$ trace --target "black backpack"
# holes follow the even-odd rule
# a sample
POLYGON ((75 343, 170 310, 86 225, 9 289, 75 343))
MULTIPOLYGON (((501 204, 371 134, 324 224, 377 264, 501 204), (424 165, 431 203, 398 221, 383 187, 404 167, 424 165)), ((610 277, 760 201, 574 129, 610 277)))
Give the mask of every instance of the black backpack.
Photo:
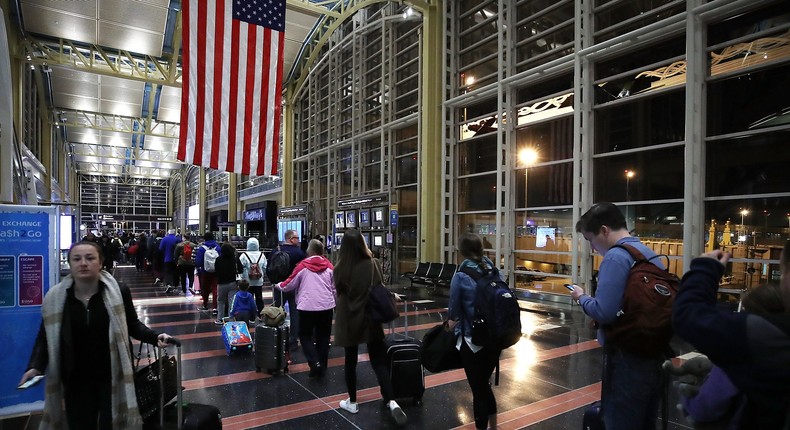
POLYGON ((658 257, 669 258, 665 255, 657 255, 648 259, 632 245, 617 245, 613 247, 624 248, 634 260, 627 277, 622 306, 617 318, 612 324, 604 326, 606 341, 626 351, 647 356, 655 356, 667 351, 673 333, 671 321, 672 313, 672 305, 677 294, 680 282, 677 276, 651 262, 658 257))
POLYGON ((278 283, 286 280, 291 273, 290 264, 290 256, 286 251, 278 250, 273 252, 267 266, 266 273, 271 283, 278 283))
POLYGON ((506 283, 502 281, 497 268, 490 268, 482 274, 472 268, 466 267, 460 270, 477 282, 475 305, 475 313, 472 323, 472 342, 477 345, 490 348, 505 349, 517 343, 521 337, 521 326, 520 309, 516 296, 506 283))

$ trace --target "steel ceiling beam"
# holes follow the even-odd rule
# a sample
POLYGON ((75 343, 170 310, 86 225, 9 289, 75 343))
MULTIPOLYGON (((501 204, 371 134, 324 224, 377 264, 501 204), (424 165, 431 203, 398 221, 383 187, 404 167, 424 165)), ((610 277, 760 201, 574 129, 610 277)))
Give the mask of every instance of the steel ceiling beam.
POLYGON ((162 179, 158 179, 145 177, 123 178, 116 176, 109 176, 80 173, 80 182, 86 185, 95 184, 115 184, 130 185, 151 186, 160 187, 166 185, 161 183, 162 179))
POLYGON ((126 175, 131 178, 139 177, 140 178, 157 179, 166 181, 169 180, 169 171, 162 172, 163 169, 151 168, 132 167, 128 173, 121 172, 121 169, 115 169, 118 167, 123 167, 119 165, 105 164, 93 164, 79 163, 81 168, 80 167, 79 173, 85 175, 102 175, 113 176, 121 178, 125 178, 126 175))
POLYGON ((177 123, 138 117, 107 114, 104 113, 69 109, 55 109, 55 115, 59 120, 58 125, 73 127, 79 127, 104 131, 109 131, 133 134, 143 134, 147 136, 177 139, 179 137, 180 125, 177 123), (144 126, 141 129, 135 130, 134 123, 136 122, 144 126))
POLYGON ((17 52, 24 53, 16 58, 20 61, 47 66, 56 65, 73 70, 138 81, 177 87, 181 87, 181 69, 170 60, 147 55, 133 54, 125 50, 106 49, 92 44, 88 45, 65 39, 47 40, 30 37, 22 42, 23 46, 17 52))
POLYGON ((312 2, 308 0, 286 0, 286 4, 289 8, 318 15, 328 15, 339 19, 339 14, 331 10, 338 2, 337 0, 318 1, 312 2))

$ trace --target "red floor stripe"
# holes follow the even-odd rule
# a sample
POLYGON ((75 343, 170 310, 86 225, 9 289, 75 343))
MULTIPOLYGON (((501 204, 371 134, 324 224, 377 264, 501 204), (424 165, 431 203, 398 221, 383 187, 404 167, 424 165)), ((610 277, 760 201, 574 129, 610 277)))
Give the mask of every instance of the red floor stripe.
MULTIPOLYGON (((247 429, 323 412, 338 408, 337 402, 346 398, 347 394, 343 393, 314 400, 223 418, 223 428, 227 430, 238 430, 247 429)), ((596 393, 600 393, 600 384, 594 384, 575 390, 516 409, 512 414, 508 415, 511 411, 499 414, 502 418, 502 423, 511 422, 517 423, 524 413, 533 419, 541 418, 537 422, 564 413, 595 401, 596 393)), ((587 341, 581 343, 539 352, 536 356, 536 361, 541 361, 599 348, 597 341, 587 341)), ((425 379, 426 389, 446 384, 465 380, 464 370, 460 369, 452 371, 428 375, 425 379)), ((381 399, 380 391, 377 386, 358 391, 357 399, 358 403, 366 403, 381 399)), ((518 365, 517 358, 509 358, 500 361, 500 368, 509 369, 518 365)), ((517 427, 500 427, 504 428, 519 428, 517 427)), ((262 379, 261 376, 253 379, 262 379)))
MULTIPOLYGON (((590 404, 595 401, 600 399, 600 390, 601 386, 600 382, 577 389, 504 412, 497 413, 497 430, 521 429, 590 404)), ((475 424, 473 422, 454 428, 464 430, 475 429, 475 424)))

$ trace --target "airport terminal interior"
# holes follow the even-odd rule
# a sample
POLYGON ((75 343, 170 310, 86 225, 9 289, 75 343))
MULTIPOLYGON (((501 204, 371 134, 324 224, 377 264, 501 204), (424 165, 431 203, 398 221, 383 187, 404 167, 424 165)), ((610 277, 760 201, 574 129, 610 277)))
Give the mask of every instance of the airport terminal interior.
MULTIPOLYGON (((779 279, 779 255, 790 234, 790 117, 790 2, 781 0, 287 0, 281 53, 282 83, 271 174, 257 175, 186 163, 178 148, 187 132, 180 127, 193 105, 183 94, 185 29, 183 0, 0 0, 0 205, 56 206, 61 226, 73 242, 87 235, 118 237, 124 244, 133 236, 172 229, 202 237, 207 231, 243 250, 251 236, 269 253, 294 229, 301 240, 320 238, 333 262, 345 232, 358 229, 382 266, 387 287, 405 296, 400 317, 392 324, 390 338, 420 338, 446 316, 450 280, 461 260, 457 237, 466 232, 476 233, 518 297, 522 312, 522 340, 502 353, 500 384, 495 387, 500 429, 579 429, 586 406, 600 398, 601 350, 589 320, 572 301, 563 284, 575 283, 591 291, 602 259, 574 229, 579 217, 596 202, 609 201, 621 208, 631 234, 668 259, 668 270, 681 277, 695 256, 719 248, 733 254, 719 288, 719 306, 737 311, 743 292, 779 279)), ((225 429, 392 428, 363 347, 359 359, 360 414, 351 415, 337 407, 345 394, 342 348, 332 347, 326 376, 312 379, 300 346, 290 352, 289 373, 276 375, 255 371, 254 352, 226 355, 213 315, 202 309, 199 296, 166 292, 154 270, 137 271, 127 250, 121 247, 113 274, 131 288, 138 316, 145 324, 183 339, 185 400, 219 406, 225 429)), ((422 402, 402 401, 410 429, 474 428, 471 393, 462 370, 426 375, 422 402)), ((39 413, 0 417, 0 428, 38 428, 39 413)), ((693 428, 675 409, 677 394, 669 390, 669 429, 693 428)), ((66 275, 68 241, 52 250, 51 265, 66 275)), ((679 340, 673 342, 679 361, 695 356, 693 348, 679 340)), ((268 303, 273 292, 268 280, 263 289, 268 303)))

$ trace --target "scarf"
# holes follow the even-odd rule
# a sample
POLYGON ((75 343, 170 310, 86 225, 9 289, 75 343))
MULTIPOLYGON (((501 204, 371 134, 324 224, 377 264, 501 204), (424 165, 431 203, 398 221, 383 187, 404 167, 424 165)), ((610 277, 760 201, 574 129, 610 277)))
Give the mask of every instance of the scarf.
MULTIPOLYGON (((114 278, 107 271, 100 271, 100 281, 105 286, 101 291, 102 299, 110 318, 109 335, 111 350, 112 415, 113 429, 142 429, 142 420, 137 405, 128 330, 124 305, 120 289, 114 278)), ((63 315, 68 289, 75 283, 70 275, 50 289, 44 298, 42 309, 42 316, 47 339, 47 347, 49 359, 46 372, 45 399, 43 416, 39 430, 54 430, 69 429, 63 409, 62 375, 60 367, 61 347, 60 343, 63 315)))

